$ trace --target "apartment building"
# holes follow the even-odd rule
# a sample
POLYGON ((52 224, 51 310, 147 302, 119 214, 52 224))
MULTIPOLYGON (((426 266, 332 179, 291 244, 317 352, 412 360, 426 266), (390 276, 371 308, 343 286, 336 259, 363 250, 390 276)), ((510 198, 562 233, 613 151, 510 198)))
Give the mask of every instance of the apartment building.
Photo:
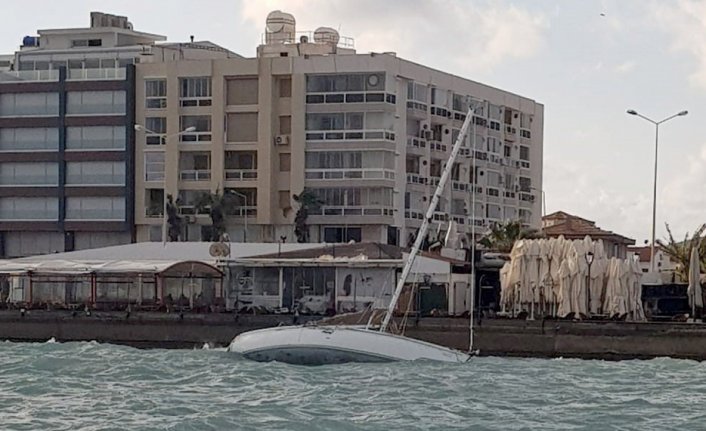
POLYGON ((164 36, 135 31, 125 17, 93 12, 89 28, 39 30, 36 36, 24 36, 20 49, 14 55, 0 57, 0 256, 11 257, 97 247, 132 242, 134 238, 134 114, 135 64, 144 61, 168 61, 186 58, 224 58, 233 54, 215 45, 200 46, 196 43, 156 45, 164 36))
POLYGON ((453 170, 451 181, 434 215, 434 231, 445 231, 453 220, 463 240, 473 228, 482 233, 490 223, 516 218, 539 229, 542 179, 543 106, 533 100, 405 60, 392 53, 357 54, 350 39, 340 37, 335 30, 324 27, 310 33, 296 31, 294 16, 277 11, 268 16, 266 34, 255 58, 206 59, 142 62, 136 66, 135 119, 147 132, 137 134, 135 160, 135 217, 137 241, 160 240, 165 195, 177 196, 186 225, 181 240, 200 240, 210 222, 207 209, 196 205, 202 193, 233 192, 239 202, 227 216, 228 230, 232 241, 294 241, 294 217, 299 206, 292 197, 308 188, 323 204, 309 215, 310 241, 347 242, 351 240, 407 245, 421 224, 424 213, 472 99, 475 109, 473 126, 453 170))

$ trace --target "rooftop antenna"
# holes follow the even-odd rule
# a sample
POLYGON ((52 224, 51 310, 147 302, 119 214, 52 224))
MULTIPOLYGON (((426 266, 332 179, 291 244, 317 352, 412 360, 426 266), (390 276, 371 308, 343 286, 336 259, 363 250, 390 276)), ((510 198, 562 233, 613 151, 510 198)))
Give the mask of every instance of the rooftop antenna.
POLYGON ((194 35, 190 35, 190 42, 193 43, 194 41, 194 35))

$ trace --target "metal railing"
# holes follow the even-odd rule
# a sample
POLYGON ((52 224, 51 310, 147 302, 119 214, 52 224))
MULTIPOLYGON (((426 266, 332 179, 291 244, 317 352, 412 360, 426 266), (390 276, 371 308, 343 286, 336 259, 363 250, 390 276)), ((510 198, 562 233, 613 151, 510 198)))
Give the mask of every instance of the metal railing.
POLYGON ((59 81, 59 70, 27 70, 25 71, 0 71, 0 82, 25 82, 48 81, 59 81))
POLYGON ((232 181, 252 181, 257 180, 258 174, 256 169, 225 169, 225 180, 232 181))
POLYGON ((126 68, 91 68, 85 69, 68 69, 67 80, 124 80, 126 77, 126 68))
POLYGON ((180 179, 186 181, 210 181, 211 177, 211 170, 180 170, 180 179))
POLYGON ((395 171, 386 169, 361 169, 352 168, 348 169, 305 169, 305 179, 343 180, 348 179, 384 179, 395 180, 395 171))
POLYGON ((395 133, 391 131, 383 129, 373 129, 371 130, 344 130, 322 131, 315 131, 311 130, 306 132, 306 141, 330 141, 353 140, 384 140, 395 141, 395 133))

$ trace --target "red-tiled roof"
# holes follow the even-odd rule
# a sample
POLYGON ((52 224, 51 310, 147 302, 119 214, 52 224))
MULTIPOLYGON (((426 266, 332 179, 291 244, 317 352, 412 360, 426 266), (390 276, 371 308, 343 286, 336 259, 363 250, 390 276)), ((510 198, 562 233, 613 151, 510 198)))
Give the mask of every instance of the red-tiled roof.
POLYGON ((594 222, 560 211, 544 217, 544 219, 556 220, 553 225, 544 227, 542 230, 544 234, 550 237, 554 237, 563 236, 568 239, 581 239, 587 235, 594 239, 610 240, 614 242, 618 242, 629 245, 635 244, 635 240, 626 237, 610 231, 604 230, 596 226, 594 222))

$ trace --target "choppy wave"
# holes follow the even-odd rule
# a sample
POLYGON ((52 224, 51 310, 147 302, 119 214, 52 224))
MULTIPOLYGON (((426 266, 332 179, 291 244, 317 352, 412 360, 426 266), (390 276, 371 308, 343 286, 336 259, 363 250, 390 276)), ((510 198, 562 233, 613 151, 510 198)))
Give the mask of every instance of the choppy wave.
POLYGON ((703 407, 706 397, 706 365, 700 362, 667 359, 615 362, 598 361, 486 358, 474 358, 467 364, 412 363, 364 364, 306 367, 275 363, 264 364, 248 361, 220 349, 170 350, 144 350, 94 343, 0 343, 0 429, 91 430, 219 430, 223 429, 352 430, 418 430, 597 429, 639 430, 646 429, 705 429, 703 407))

